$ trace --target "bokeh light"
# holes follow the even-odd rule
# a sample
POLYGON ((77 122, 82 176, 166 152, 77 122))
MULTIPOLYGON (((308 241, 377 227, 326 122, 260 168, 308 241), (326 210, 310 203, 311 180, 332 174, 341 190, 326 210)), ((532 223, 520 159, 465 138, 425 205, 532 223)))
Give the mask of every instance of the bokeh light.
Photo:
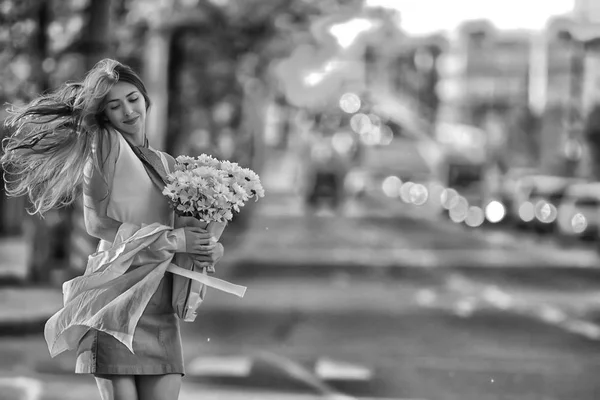
POLYGON ((364 143, 371 146, 377 145, 381 143, 381 131, 379 127, 377 126, 371 126, 370 130, 361 134, 361 138, 364 143))
POLYGON ((588 224, 586 219, 585 216, 580 213, 576 213, 571 220, 571 226, 574 232, 578 234, 583 233, 587 228, 588 224))
POLYGON ((341 109, 345 112, 349 114, 356 113, 360 109, 361 105, 361 101, 358 95, 351 93, 346 93, 341 96, 339 103, 341 109))
POLYGON ((350 151, 354 145, 354 141, 353 137, 347 132, 341 131, 335 133, 332 137, 332 146, 340 153, 344 154, 350 151))
POLYGON ((383 180, 382 185, 382 189, 386 196, 391 197, 398 197, 400 193, 400 188, 403 182, 396 176, 388 176, 383 180))
POLYGON ((448 189, 443 189, 440 196, 441 203, 444 208, 448 210, 451 209, 457 205, 459 200, 459 196, 456 190, 451 188, 446 188, 448 189))
POLYGON ((429 196, 428 189, 424 185, 420 184, 415 184, 410 187, 409 192, 409 196, 410 202, 416 205, 421 205, 425 204, 429 196))
POLYGON ((452 221, 457 223, 462 222, 466 219, 469 207, 468 201, 463 196, 459 196, 457 201, 455 205, 449 210, 449 215, 452 221))
POLYGON ((483 209, 476 206, 472 206, 468 208, 467 214, 465 220, 465 224, 471 227, 477 227, 482 225, 485 220, 485 215, 483 209))
POLYGON ((380 136, 379 140, 379 144, 382 145, 386 146, 392 143, 393 139, 393 133, 390 127, 384 124, 379 127, 380 136))
POLYGON ((485 216, 489 222, 493 223, 497 223, 503 220, 506 214, 506 210, 503 204, 498 201, 494 200, 487 204, 485 211, 485 216))
POLYGON ((410 191, 411 187, 416 183, 408 181, 403 183, 400 188, 400 196, 402 200, 406 203, 411 203, 410 191))
POLYGON ((369 132, 372 128, 372 123, 369 117, 361 112, 357 114, 353 115, 350 121, 350 125, 353 131, 357 133, 362 135, 369 132))
POLYGON ((524 222, 528 222, 532 221, 535 217, 535 209, 534 205, 530 202, 524 202, 519 208, 518 212, 520 217, 524 222))
POLYGON ((546 201, 541 200, 536 203, 535 208, 535 217, 540 221, 544 223, 549 223, 553 222, 556 218, 558 213, 556 207, 546 201))

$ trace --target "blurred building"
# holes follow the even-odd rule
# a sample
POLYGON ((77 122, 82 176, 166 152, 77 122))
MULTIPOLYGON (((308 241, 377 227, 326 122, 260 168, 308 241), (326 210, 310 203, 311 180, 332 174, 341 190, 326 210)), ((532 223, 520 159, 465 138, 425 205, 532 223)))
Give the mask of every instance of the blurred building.
POLYGON ((600 146, 600 138, 588 136, 592 132, 597 133, 600 129, 594 116, 600 111, 600 3, 593 0, 576 0, 573 15, 573 23, 569 30, 570 36, 582 47, 583 70, 581 81, 581 111, 583 118, 588 124, 585 128, 583 142, 585 144, 580 171, 582 175, 589 176, 596 179, 600 179, 600 164, 597 153, 600 146))
POLYGON ((515 104, 520 104, 526 96, 529 50, 528 33, 517 31, 500 31, 485 21, 473 21, 463 25, 452 39, 440 67, 440 73, 442 81, 440 88, 444 108, 443 119, 451 121, 479 125, 483 123, 486 114, 492 111, 504 112, 515 104))
POLYGON ((583 121, 593 104, 600 102, 600 9, 600 2, 593 0, 577 0, 573 14, 553 18, 542 32, 497 30, 489 21, 472 21, 464 23, 450 41, 448 49, 441 57, 439 65, 440 82, 437 91, 440 98, 439 121, 468 124, 485 128, 490 142, 501 143, 503 149, 509 156, 507 161, 510 165, 527 164, 551 173, 568 175, 581 174, 581 161, 587 156, 583 135, 583 121))
POLYGON ((574 19, 581 22, 593 23, 600 24, 600 3, 596 0, 575 0, 573 15, 574 19))
POLYGON ((600 100, 600 48, 598 44, 600 36, 600 3, 593 0, 576 0, 573 12, 568 15, 556 17, 549 21, 545 30, 532 37, 530 98, 530 107, 542 118, 540 149, 540 164, 543 169, 554 173, 586 176, 590 174, 590 156, 584 135, 584 121, 591 108, 600 100))
POLYGON ((583 44, 585 51, 583 55, 584 59, 582 90, 582 104, 584 113, 589 112, 592 107, 600 103, 600 2, 593 0, 576 0, 573 15, 573 23, 568 29, 574 39, 583 44))
POLYGON ((569 31, 573 24, 573 19, 569 17, 558 17, 549 21, 545 30, 532 37, 531 77, 535 80, 530 87, 530 106, 541 118, 540 145, 540 165, 543 170, 553 173, 572 175, 577 173, 577 168, 583 154, 582 127, 582 108, 583 48, 579 42, 573 38, 569 31))
MULTIPOLYGON (((487 21, 471 21, 463 24, 450 39, 448 49, 441 57, 438 68, 440 79, 437 90, 440 100, 438 120, 445 123, 464 124, 483 128, 487 133, 487 145, 493 149, 512 147, 513 152, 517 153, 532 146, 523 146, 522 140, 516 140, 527 134, 510 127, 512 120, 521 118, 527 108, 529 80, 530 36, 526 31, 500 31, 487 21)), ((530 157, 521 154, 521 160, 530 157)), ((518 163, 527 162, 523 160, 518 163)))

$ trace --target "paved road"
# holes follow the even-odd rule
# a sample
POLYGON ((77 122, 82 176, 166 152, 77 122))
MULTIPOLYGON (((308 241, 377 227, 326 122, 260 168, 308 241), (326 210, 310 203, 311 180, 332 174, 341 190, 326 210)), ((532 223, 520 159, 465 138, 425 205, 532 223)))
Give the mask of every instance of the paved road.
MULTIPOLYGON (((494 307, 470 303, 438 286, 427 284, 369 281, 338 278, 327 283, 314 280, 293 281, 265 280, 245 281, 256 292, 261 292, 236 309, 226 306, 225 296, 214 293, 213 302, 222 302, 222 310, 207 309, 197 324, 185 324, 183 331, 188 372, 185 388, 198 390, 208 384, 230 389, 248 387, 258 390, 297 390, 304 393, 326 393, 338 390, 364 397, 441 399, 530 398, 587 399, 600 389, 597 379, 600 368, 600 343, 536 319, 494 307), (265 293, 272 300, 268 305, 264 304, 265 293)), ((0 340, 0 368, 4 375, 16 374, 41 380, 48 384, 48 394, 75 379, 69 372, 72 367, 72 353, 49 360, 41 336, 0 340)), ((76 379, 82 391, 95 389, 84 380, 76 379)))
MULTIPOLYGON (((247 296, 242 300, 212 291, 196 323, 183 326, 188 373, 182 398, 238 398, 252 387, 258 398, 268 398, 264 390, 329 394, 341 391, 363 398, 380 397, 403 399, 590 399, 600 388, 596 381, 599 370, 600 330, 585 317, 600 303, 596 297, 597 283, 572 270, 588 271, 597 256, 583 248, 564 250, 552 244, 535 244, 507 234, 464 229, 393 204, 374 202, 350 204, 344 214, 336 216, 324 211, 307 217, 296 199, 288 194, 278 194, 271 203, 257 210, 257 216, 238 250, 223 262, 230 267, 221 274, 249 287, 247 296), (577 268, 569 269, 569 258, 577 268), (271 268, 257 268, 267 262, 271 268)), ((41 335, 0 339, 0 375, 11 379, 0 380, 0 386, 16 391, 42 384, 45 399, 63 398, 65 386, 75 398, 97 398, 92 381, 72 376, 72 353, 50 360, 41 335)))

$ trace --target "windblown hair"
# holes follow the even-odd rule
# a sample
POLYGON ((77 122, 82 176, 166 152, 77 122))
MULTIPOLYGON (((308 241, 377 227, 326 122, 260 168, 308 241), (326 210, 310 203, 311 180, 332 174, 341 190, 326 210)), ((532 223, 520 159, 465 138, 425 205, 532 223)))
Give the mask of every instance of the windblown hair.
POLYGON ((99 170, 108 157, 97 150, 103 148, 103 140, 110 140, 107 131, 109 122, 105 115, 106 97, 113 86, 120 81, 131 83, 137 88, 146 100, 146 108, 150 105, 147 91, 141 79, 131 68, 112 59, 102 59, 86 75, 82 82, 67 83, 53 92, 44 94, 22 107, 9 109, 10 116, 4 122, 9 134, 2 142, 3 153, 0 159, 0 164, 4 169, 5 191, 10 196, 18 196, 27 195, 33 206, 28 213, 42 215, 51 209, 69 205, 75 201, 81 192, 84 175, 84 168, 87 162, 92 161, 99 170))

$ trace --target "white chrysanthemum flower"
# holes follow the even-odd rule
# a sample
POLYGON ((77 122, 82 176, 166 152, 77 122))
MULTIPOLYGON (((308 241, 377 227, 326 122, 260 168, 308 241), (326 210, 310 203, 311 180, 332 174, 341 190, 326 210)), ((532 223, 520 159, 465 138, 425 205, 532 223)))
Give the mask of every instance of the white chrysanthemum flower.
POLYGON ((228 161, 222 161, 221 164, 221 168, 222 170, 227 172, 227 173, 235 176, 241 168, 237 163, 235 163, 228 161))
POLYGON ((220 161, 210 155, 206 154, 202 154, 196 158, 195 162, 197 166, 208 166, 212 168, 218 169, 220 165, 220 161))

